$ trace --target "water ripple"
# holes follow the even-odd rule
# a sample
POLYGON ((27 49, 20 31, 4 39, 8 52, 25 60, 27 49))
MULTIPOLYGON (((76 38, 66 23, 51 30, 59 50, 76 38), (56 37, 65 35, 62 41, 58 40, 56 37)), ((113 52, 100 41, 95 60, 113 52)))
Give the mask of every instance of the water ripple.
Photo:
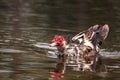
POLYGON ((27 51, 25 51, 13 49, 1 48, 0 47, 0 52, 3 53, 27 53, 27 51))
POLYGON ((100 51, 101 56, 105 58, 118 59, 120 58, 120 52, 116 51, 112 52, 102 51, 100 51))
POLYGON ((0 70, 0 73, 10 73, 15 71, 9 70, 0 70))
POLYGON ((54 47, 50 47, 50 44, 48 43, 44 43, 38 42, 35 44, 31 44, 35 47, 45 49, 56 50, 58 48, 54 47))

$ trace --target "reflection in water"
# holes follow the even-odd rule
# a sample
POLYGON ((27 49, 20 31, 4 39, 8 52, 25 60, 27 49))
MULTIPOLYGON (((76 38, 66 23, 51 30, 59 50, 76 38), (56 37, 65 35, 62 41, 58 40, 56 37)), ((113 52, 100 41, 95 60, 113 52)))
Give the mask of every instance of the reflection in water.
POLYGON ((59 34, 66 36, 69 34, 75 35, 75 34, 86 29, 92 25, 97 24, 105 24, 105 23, 109 24, 110 28, 110 33, 107 39, 102 47, 106 49, 100 52, 103 57, 103 59, 104 63, 108 66, 108 73, 83 73, 70 71, 68 70, 66 74, 64 76, 64 80, 103 80, 101 79, 108 80, 119 80, 120 78, 119 76, 120 72, 120 45, 120 36, 120 27, 119 29, 120 22, 119 24, 120 17, 119 12, 120 14, 120 1, 116 0, 117 1, 107 0, 54 0, 25 0, 27 1, 21 0, 1 0, 0 3, 0 57, 0 80, 48 80, 49 76, 49 71, 50 71, 55 68, 55 59, 50 57, 55 57, 54 52, 55 48, 49 48, 49 44, 54 35, 59 34), (49 50, 50 54, 48 58, 46 55, 49 50))

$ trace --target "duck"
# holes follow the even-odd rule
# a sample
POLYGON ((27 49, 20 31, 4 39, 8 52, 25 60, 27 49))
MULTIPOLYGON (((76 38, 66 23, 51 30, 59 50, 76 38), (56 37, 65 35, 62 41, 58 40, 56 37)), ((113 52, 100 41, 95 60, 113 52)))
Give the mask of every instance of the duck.
POLYGON ((53 42, 49 45, 52 46, 56 46, 58 51, 57 60, 56 70, 61 71, 64 75, 64 73, 66 69, 67 63, 73 63, 78 64, 78 66, 76 70, 79 71, 87 71, 85 70, 93 71, 97 71, 99 70, 100 72, 100 67, 98 70, 99 64, 101 67, 102 62, 99 53, 98 55, 99 51, 99 47, 102 43, 107 37, 109 31, 109 27, 106 23, 104 26, 96 25, 93 26, 84 31, 81 32, 69 39, 68 40, 64 37, 60 35, 58 35, 54 36, 54 37, 51 42, 53 42), (72 59, 73 57, 74 59, 74 60, 72 59))

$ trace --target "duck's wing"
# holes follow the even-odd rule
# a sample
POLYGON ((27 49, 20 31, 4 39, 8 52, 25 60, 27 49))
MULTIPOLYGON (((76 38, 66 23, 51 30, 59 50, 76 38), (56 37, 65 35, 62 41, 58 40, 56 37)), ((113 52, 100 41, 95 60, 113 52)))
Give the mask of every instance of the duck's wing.
POLYGON ((92 26, 86 30, 79 33, 72 38, 72 41, 76 41, 79 40, 80 41, 84 39, 85 37, 87 40, 91 40, 93 35, 93 32, 97 31, 99 29, 99 25, 96 25, 92 26))
POLYGON ((72 41, 79 41, 79 43, 83 42, 85 38, 86 39, 89 41, 90 41, 95 45, 99 44, 104 41, 107 37, 109 32, 109 27, 106 23, 104 26, 97 25, 91 26, 93 27, 87 28, 89 29, 79 33, 72 38, 72 41))
POLYGON ((99 25, 96 25, 92 26, 89 28, 88 29, 87 31, 86 29, 85 36, 87 39, 87 40, 91 40, 94 35, 95 32, 99 30, 100 26, 99 25))
POLYGON ((99 32, 103 39, 104 41, 107 37, 109 32, 109 27, 106 23, 99 32))
POLYGON ((98 30, 100 26, 96 24, 97 25, 91 26, 89 29, 88 27, 88 31, 94 31, 98 30))
POLYGON ((92 43, 95 45, 101 44, 107 37, 109 32, 109 27, 106 23, 104 26, 99 27, 99 29, 93 32, 93 36, 91 38, 92 43))
POLYGON ((73 37, 72 38, 73 42, 74 41, 84 36, 84 32, 81 32, 79 33, 73 37))

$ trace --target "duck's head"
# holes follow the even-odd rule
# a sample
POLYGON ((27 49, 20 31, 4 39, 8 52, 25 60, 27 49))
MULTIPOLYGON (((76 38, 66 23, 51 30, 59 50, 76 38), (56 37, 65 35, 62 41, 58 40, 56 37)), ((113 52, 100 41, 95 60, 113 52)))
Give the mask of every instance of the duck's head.
POLYGON ((59 35, 57 36, 55 36, 52 40, 51 42, 53 42, 49 45, 52 46, 63 46, 65 43, 65 38, 63 36, 59 35))

